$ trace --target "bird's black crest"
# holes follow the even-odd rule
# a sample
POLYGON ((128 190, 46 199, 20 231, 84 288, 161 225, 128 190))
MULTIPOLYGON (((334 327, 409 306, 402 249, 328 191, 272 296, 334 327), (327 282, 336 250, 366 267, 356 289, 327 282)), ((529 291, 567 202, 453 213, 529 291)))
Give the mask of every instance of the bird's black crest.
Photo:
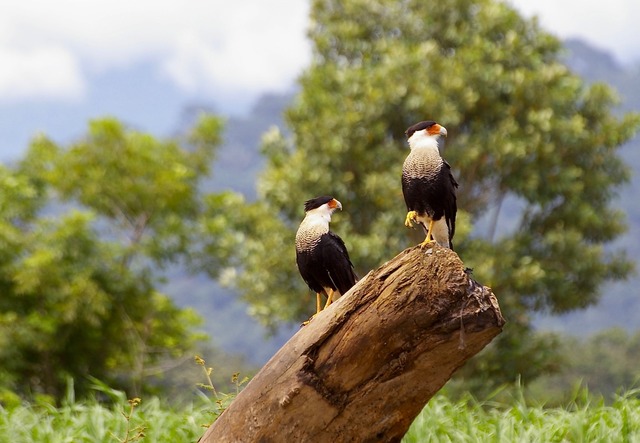
POLYGON ((321 196, 310 199, 306 201, 304 205, 305 211, 306 212, 319 207, 329 202, 329 201, 333 200, 333 196, 324 195, 326 196, 321 196))
POLYGON ((420 130, 426 129, 432 126, 437 123, 434 121, 422 121, 420 122, 415 124, 409 127, 405 132, 405 133, 408 139, 409 138, 417 131, 421 131, 420 130))

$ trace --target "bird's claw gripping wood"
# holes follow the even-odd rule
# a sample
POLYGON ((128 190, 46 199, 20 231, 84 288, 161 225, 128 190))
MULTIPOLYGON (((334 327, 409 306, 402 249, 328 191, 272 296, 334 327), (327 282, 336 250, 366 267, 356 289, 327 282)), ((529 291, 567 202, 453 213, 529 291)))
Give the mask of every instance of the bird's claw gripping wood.
POLYGON ((321 304, 321 297, 320 293, 316 293, 316 313, 313 315, 307 320, 301 323, 301 327, 305 326, 310 323, 317 314, 321 312, 322 309, 321 304))
POLYGON ((411 228, 413 227, 412 221, 413 222, 417 223, 416 219, 417 215, 417 212, 415 211, 409 211, 406 216, 405 221, 405 226, 411 228))
POLYGON ((423 249, 435 242, 435 240, 431 239, 428 237, 421 243, 420 244, 420 248, 423 249))
POLYGON ((322 310, 321 307, 321 295, 318 293, 316 293, 316 313, 313 315, 307 320, 303 322, 302 322, 300 326, 303 327, 309 324, 318 313, 322 310))
POLYGON ((310 318, 306 320, 301 323, 300 327, 303 327, 307 325, 313 320, 316 315, 317 314, 315 314, 310 317, 310 318))
POLYGON ((324 308, 321 307, 321 295, 318 293, 316 293, 316 313, 307 320, 303 322, 302 322, 301 326, 305 326, 311 322, 315 316, 319 314, 322 310, 327 308, 333 302, 333 298, 335 294, 335 290, 330 290, 324 308))
POLYGON ((317 315, 329 306, 333 301, 333 297, 335 294, 337 292, 331 289, 327 297, 327 301, 323 309, 321 302, 321 297, 319 293, 316 293, 316 313, 312 315, 309 319, 302 322, 299 326, 307 326, 314 318, 317 315))

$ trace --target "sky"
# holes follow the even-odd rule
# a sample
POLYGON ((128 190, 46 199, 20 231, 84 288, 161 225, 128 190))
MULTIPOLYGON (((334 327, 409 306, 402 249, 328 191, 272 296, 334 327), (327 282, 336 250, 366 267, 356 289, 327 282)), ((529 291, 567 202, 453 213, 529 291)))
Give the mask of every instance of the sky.
POLYGON ((292 82, 298 72, 309 60, 310 49, 304 35, 309 6, 305 1, 218 0, 208 1, 158 0, 12 0, 0 2, 0 74, 0 102, 17 102, 36 99, 67 100, 82 100, 88 88, 88 77, 139 63, 153 64, 157 74, 187 92, 213 97, 220 92, 257 94, 266 90, 280 90, 292 82))
MULTIPOLYGON (((299 0, 220 0, 206 1, 156 0, 9 0, 0 2, 0 104, 50 101, 76 103, 86 100, 91 78, 115 70, 122 70, 137 64, 152 66, 156 76, 185 93, 211 99, 239 96, 254 98, 266 91, 280 92, 289 89, 302 69, 309 63, 311 48, 305 37, 310 2, 299 0)), ((527 17, 537 14, 543 27, 561 38, 581 37, 597 48, 612 51, 618 61, 624 64, 640 62, 640 39, 636 38, 640 4, 638 0, 610 0, 606 3, 584 0, 507 0, 527 17)))

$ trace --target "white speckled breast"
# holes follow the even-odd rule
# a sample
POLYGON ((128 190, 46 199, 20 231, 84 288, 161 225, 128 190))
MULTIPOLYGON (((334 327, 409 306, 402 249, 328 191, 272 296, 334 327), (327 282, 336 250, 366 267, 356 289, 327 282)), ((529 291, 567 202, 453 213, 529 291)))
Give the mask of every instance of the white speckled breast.
POLYGON ((425 148, 413 148, 403 164, 403 172, 407 177, 414 178, 428 178, 436 175, 441 169, 444 162, 437 151, 425 148))
POLYGON ((296 234, 296 249, 300 251, 307 251, 312 249, 320 240, 321 235, 329 232, 329 226, 327 222, 323 220, 319 220, 318 217, 311 217, 307 216, 300 225, 296 234))

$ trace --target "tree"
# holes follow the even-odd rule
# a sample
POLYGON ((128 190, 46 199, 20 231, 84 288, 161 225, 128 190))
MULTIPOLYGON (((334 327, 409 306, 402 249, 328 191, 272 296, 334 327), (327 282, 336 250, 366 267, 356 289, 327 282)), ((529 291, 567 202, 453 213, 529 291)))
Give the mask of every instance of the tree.
POLYGON ((575 394, 577 385, 585 387, 591 395, 601 395, 607 400, 611 400, 623 392, 631 392, 638 387, 640 379, 638 369, 640 362, 640 332, 631 333, 621 328, 613 328, 601 331, 589 337, 564 337, 560 344, 564 363, 562 370, 550 377, 542 377, 535 382, 531 388, 533 394, 553 392, 552 399, 560 403, 566 404, 575 394))
POLYGON ((220 139, 221 121, 216 117, 202 116, 186 140, 159 141, 150 135, 127 129, 117 120, 109 118, 90 122, 88 135, 64 149, 42 135, 34 140, 25 158, 14 169, 0 168, 0 285, 2 292, 0 305, 0 386, 26 395, 40 392, 60 398, 69 378, 73 378, 79 395, 89 386, 88 374, 135 393, 149 387, 149 375, 163 372, 169 362, 193 357, 193 346, 204 337, 195 330, 201 320, 192 310, 178 308, 168 297, 157 290, 162 267, 182 260, 191 250, 204 205, 197 185, 208 172, 220 139))
POLYGON ((629 179, 629 171, 617 155, 617 149, 634 134, 640 122, 637 115, 614 116, 615 94, 601 83, 589 87, 561 63, 561 43, 538 27, 536 20, 523 20, 509 5, 491 0, 452 0, 438 2, 379 0, 313 1, 310 34, 314 50, 313 62, 300 79, 301 91, 286 116, 293 137, 287 138, 275 130, 265 135, 263 148, 268 164, 258 184, 259 202, 243 209, 252 229, 242 248, 242 271, 236 283, 263 322, 304 319, 313 307, 308 292, 295 269, 292 237, 302 217, 302 202, 316 195, 331 194, 343 203, 344 211, 334 217, 333 228, 344 238, 358 272, 365 273, 420 237, 403 226, 405 210, 399 180, 402 162, 408 151, 403 131, 418 120, 435 119, 449 130, 444 156, 451 164, 460 187, 456 250, 478 279, 490 285, 499 296, 508 325, 503 335, 476 361, 476 370, 494 382, 512 381, 519 373, 525 381, 553 367, 551 343, 533 333, 529 313, 539 311, 561 313, 589 306, 598 301, 600 284, 626 277, 632 266, 622 253, 604 248, 624 230, 623 215, 609 204, 617 189, 629 179))

